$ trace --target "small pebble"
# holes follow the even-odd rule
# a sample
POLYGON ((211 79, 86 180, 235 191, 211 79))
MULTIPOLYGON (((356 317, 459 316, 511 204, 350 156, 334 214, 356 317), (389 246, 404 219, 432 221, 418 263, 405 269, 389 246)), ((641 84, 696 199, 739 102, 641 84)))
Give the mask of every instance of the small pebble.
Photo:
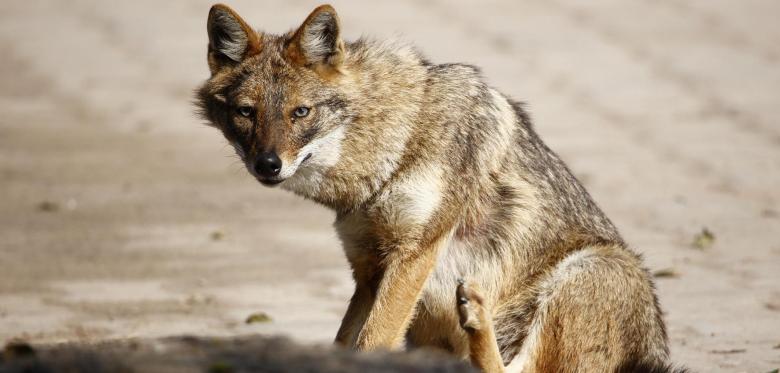
POLYGON ((37 209, 40 211, 47 212, 55 212, 60 210, 60 207, 58 203, 50 201, 42 201, 37 205, 37 209))

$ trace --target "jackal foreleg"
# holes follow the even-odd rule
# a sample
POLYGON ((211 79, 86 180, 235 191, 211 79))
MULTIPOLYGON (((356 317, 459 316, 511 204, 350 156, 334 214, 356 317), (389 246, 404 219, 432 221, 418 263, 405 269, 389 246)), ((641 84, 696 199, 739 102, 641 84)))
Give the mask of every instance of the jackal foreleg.
POLYGON ((394 349, 401 347, 409 324, 414 314, 415 308, 426 280, 433 270, 442 240, 437 240, 432 243, 424 246, 400 247, 390 251, 384 261, 385 265, 384 273, 377 289, 375 298, 368 317, 359 334, 355 348, 359 350, 394 349))
POLYGON ((346 347, 354 346, 357 336, 366 320, 370 312, 373 299, 371 292, 366 285, 358 281, 355 290, 336 336, 335 341, 336 344, 346 347))

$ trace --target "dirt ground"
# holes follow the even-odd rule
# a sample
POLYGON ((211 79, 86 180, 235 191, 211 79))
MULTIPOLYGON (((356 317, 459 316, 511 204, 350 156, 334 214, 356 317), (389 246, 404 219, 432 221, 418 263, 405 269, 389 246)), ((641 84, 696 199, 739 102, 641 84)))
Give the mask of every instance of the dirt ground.
MULTIPOLYGON (((352 288, 347 266, 331 225, 331 212, 282 191, 262 187, 244 171, 221 136, 193 115, 192 91, 207 75, 205 22, 209 1, 25 1, 0 1, 0 344, 17 337, 33 342, 82 341, 189 334, 206 335, 286 334, 301 342, 329 342, 334 335, 352 288), (264 311, 272 321, 246 324, 246 317, 264 311)), ((565 159, 653 271, 660 271, 657 286, 666 317, 674 360, 698 371, 765 372, 780 367, 780 124, 776 112, 780 103, 780 3, 772 0, 619 0, 427 1, 371 2, 334 0, 347 37, 400 35, 415 42, 434 62, 469 62, 480 66, 491 83, 512 96, 527 102, 542 138, 565 159), (705 227, 714 234, 714 241, 703 240, 695 238, 705 227)), ((299 23, 317 3, 291 0, 263 1, 230 1, 253 25, 272 32, 285 31, 299 23)))

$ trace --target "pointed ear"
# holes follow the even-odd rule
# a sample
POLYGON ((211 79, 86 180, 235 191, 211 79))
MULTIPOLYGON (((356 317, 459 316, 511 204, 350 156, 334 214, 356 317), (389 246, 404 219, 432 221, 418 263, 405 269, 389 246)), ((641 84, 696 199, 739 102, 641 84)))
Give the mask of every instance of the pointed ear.
POLYGON ((227 6, 222 4, 216 4, 210 10, 207 23, 207 28, 209 40, 208 53, 209 66, 213 75, 227 65, 233 65, 248 57, 259 53, 261 49, 259 34, 251 28, 237 13, 227 6))
POLYGON ((294 62, 305 66, 338 68, 343 60, 345 51, 344 43, 341 39, 339 18, 334 8, 329 5, 321 5, 315 9, 295 32, 289 41, 286 52, 288 57, 294 62))

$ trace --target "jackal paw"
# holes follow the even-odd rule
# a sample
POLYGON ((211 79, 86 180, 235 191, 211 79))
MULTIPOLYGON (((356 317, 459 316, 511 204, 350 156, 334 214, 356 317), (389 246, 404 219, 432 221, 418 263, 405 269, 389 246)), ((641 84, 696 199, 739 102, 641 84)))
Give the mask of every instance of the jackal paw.
POLYGON ((459 314, 460 324, 463 329, 470 333, 480 330, 484 323, 485 312, 483 306, 483 298, 475 289, 473 285, 467 284, 462 280, 459 280, 456 292, 457 309, 459 314))

